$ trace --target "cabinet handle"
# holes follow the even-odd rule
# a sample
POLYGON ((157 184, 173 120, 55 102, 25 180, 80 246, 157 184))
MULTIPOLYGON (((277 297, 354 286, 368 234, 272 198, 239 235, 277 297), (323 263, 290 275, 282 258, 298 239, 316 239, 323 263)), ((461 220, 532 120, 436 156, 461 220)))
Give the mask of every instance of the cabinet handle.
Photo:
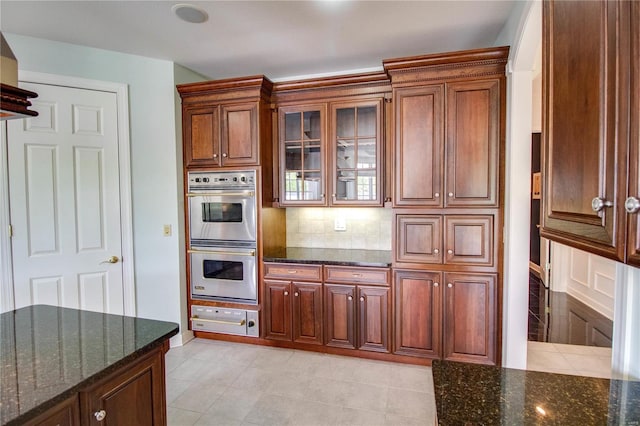
POLYGON ((439 248, 438 250, 437 248, 433 250, 434 254, 438 254, 439 252, 439 248))
POLYGON ((631 196, 626 199, 625 204, 625 208, 626 212, 632 214, 637 213, 640 209, 640 200, 635 197, 631 196))
POLYGON ((102 410, 94 412, 94 416, 98 422, 100 422, 105 419, 105 418, 107 414, 105 410, 102 410))
POLYGON ((454 196, 453 192, 449 192, 448 195, 448 197, 453 197, 454 196))
POLYGON ((297 274, 298 271, 296 270, 287 270, 287 273, 292 274, 297 274))
POLYGON ((294 292, 294 296, 297 297, 299 296, 299 293, 298 292, 294 292))
POLYGON ((453 284, 452 283, 448 283, 447 286, 448 288, 452 288, 453 286, 453 284))
POLYGON ((592 203, 591 203, 593 211, 597 212, 601 211, 604 207, 609 207, 613 206, 613 203, 604 199, 599 197, 596 197, 592 199, 592 203))
POLYGON ((364 302, 365 301, 365 297, 363 296, 361 296, 360 299, 361 302, 364 302))
POLYGON ((434 197, 437 198, 441 197, 440 196, 440 195, 437 191, 435 194, 434 192, 434 197))
POLYGON ((433 287, 439 287, 439 283, 437 282, 436 281, 433 285, 433 287))
POLYGON ((358 273, 354 273, 351 275, 355 278, 358 278, 363 276, 362 274, 358 273))
POLYGON ((288 291, 284 291, 284 296, 288 296, 289 294, 289 292, 288 291))
POLYGON ((227 153, 223 153, 222 156, 224 158, 228 157, 227 156, 227 153))
POLYGON ((353 297, 352 296, 348 296, 347 300, 348 299, 350 301, 354 300, 353 299, 353 297))
POLYGON ((452 249, 448 249, 447 252, 449 254, 453 254, 453 250, 452 249))
POLYGON ((216 159, 214 158, 218 158, 218 154, 213 154, 213 158, 216 159))

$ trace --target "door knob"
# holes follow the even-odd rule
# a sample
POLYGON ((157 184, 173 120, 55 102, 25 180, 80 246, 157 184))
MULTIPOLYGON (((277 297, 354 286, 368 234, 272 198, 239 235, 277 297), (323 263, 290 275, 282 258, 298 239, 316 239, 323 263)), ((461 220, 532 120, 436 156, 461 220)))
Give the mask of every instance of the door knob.
POLYGON ((613 203, 604 199, 599 197, 596 197, 592 199, 592 203, 591 203, 593 211, 597 212, 601 211, 604 207, 609 207, 613 206, 613 203))
POLYGON ((635 197, 631 196, 626 199, 625 204, 625 208, 626 212, 631 214, 636 213, 640 210, 640 200, 635 197))
POLYGON ((100 262, 100 264, 108 263, 113 264, 118 263, 120 259, 119 258, 118 256, 112 256, 107 259, 107 260, 100 262))

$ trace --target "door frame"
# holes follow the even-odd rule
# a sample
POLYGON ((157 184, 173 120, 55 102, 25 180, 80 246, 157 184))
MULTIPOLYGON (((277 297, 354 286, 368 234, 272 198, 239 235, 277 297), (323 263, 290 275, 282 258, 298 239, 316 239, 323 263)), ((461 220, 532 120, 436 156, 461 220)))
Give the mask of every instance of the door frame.
MULTIPOLYGON (((130 151, 129 102, 128 84, 88 79, 77 77, 27 71, 19 71, 19 81, 99 91, 112 93, 116 94, 117 110, 118 158, 119 168, 120 211, 121 231, 121 253, 123 273, 123 299, 124 315, 135 316, 136 312, 132 215, 130 151)), ((0 311, 5 312, 14 309, 13 272, 13 264, 11 256, 11 238, 9 230, 10 220, 8 182, 8 162, 7 149, 8 139, 6 123, 3 122, 1 130, 2 136, 2 145, 0 149, 0 174, 3 183, 0 187, 0 254, 2 258, 0 262, 0 311)))

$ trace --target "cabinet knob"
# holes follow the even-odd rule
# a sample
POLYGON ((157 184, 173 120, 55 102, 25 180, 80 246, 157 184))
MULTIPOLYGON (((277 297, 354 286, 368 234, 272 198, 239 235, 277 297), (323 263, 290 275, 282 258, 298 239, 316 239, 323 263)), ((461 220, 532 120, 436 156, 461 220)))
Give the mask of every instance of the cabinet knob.
POLYGON ((438 254, 439 252, 439 248, 438 250, 437 248, 433 250, 434 254, 438 254))
POLYGON ((222 156, 222 157, 226 158, 227 157, 227 153, 223 153, 222 156))
POLYGON ((298 292, 294 292, 294 296, 297 297, 299 296, 299 293, 298 292))
POLYGON ((218 154, 213 154, 213 158, 216 159, 214 158, 218 158, 218 154))
POLYGON ((437 192, 435 193, 434 194, 434 198, 439 198, 440 196, 441 195, 437 192))
POLYGON ((453 197, 454 196, 453 192, 449 192, 448 195, 448 197, 453 197))
POLYGON ((434 282, 433 287, 439 287, 439 283, 438 282, 434 282))
POLYGON ((107 414, 105 410, 102 410, 94 412, 94 416, 98 422, 100 422, 105 419, 107 414))
POLYGON ((448 249, 447 252, 449 254, 453 254, 453 250, 452 249, 448 249))
POLYGON ((361 302, 364 302, 365 301, 365 297, 363 296, 361 296, 360 299, 361 302))
POLYGON ((336 197, 336 194, 334 193, 333 192, 332 196, 335 200, 336 197))
POLYGON ((626 199, 625 204, 625 208, 626 212, 631 214, 636 213, 640 210, 640 200, 635 197, 631 196, 626 199))
POLYGON ((354 300, 353 299, 353 297, 352 296, 348 296, 347 300, 348 299, 350 301, 354 300))
POLYGON ((613 203, 604 199, 599 197, 596 197, 592 199, 592 203, 591 203, 593 211, 597 212, 601 211, 604 207, 609 207, 613 206, 613 203))
POLYGON ((288 296, 289 292, 288 291, 284 291, 284 296, 288 296))
POLYGON ((448 288, 452 288, 453 286, 453 284, 452 283, 448 283, 447 286, 448 288))

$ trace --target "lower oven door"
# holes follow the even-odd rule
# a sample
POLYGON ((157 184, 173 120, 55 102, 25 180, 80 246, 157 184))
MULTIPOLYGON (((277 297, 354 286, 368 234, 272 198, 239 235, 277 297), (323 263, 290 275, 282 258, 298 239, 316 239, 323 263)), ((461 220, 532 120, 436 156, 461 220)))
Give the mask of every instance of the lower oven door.
POLYGON ((253 304, 257 304, 257 283, 256 254, 254 249, 219 247, 194 247, 189 251, 190 259, 190 286, 192 299, 214 300, 253 304))

